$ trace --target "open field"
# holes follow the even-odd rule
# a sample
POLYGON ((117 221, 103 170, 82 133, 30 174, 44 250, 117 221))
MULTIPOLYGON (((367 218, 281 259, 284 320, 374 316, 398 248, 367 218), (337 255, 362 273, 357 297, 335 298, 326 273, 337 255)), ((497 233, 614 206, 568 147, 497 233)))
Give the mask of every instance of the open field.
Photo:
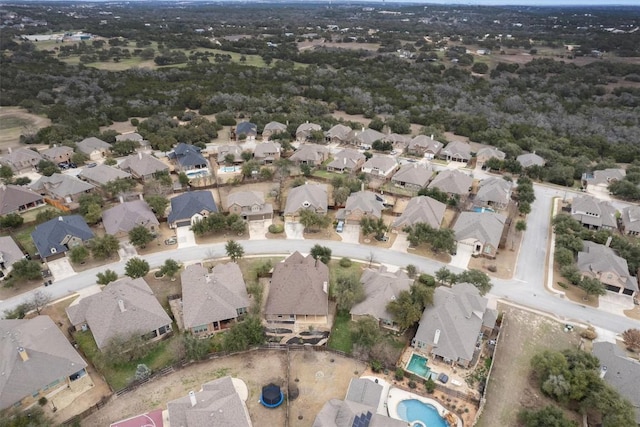
POLYGON ((51 121, 47 118, 32 114, 19 107, 0 107, 0 152, 4 152, 7 148, 11 148, 20 146, 19 142, 20 136, 26 132, 34 132, 51 124, 51 121))
MULTIPOLYGON (((534 355, 545 350, 562 350, 578 346, 580 339, 578 330, 565 334, 563 324, 534 313, 507 306, 499 305, 498 309, 505 313, 501 329, 501 334, 493 361, 493 367, 486 391, 487 400, 483 412, 476 425, 480 427, 507 426, 518 426, 517 419, 519 410, 538 408, 551 404, 552 400, 542 395, 536 385, 532 383, 530 362, 534 355)), ((566 411, 567 416, 578 421, 576 414, 566 411)))

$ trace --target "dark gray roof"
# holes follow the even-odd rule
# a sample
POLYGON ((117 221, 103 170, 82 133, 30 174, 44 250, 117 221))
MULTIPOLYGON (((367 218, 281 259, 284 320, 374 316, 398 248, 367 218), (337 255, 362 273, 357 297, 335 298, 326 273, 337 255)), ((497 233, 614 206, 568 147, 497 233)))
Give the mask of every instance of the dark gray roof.
POLYGON ((620 393, 622 397, 630 401, 635 411, 636 422, 640 425, 640 362, 627 357, 623 350, 618 347, 614 344, 609 342, 597 342, 593 344, 592 353, 600 360, 601 372, 604 371, 604 380, 620 393))
POLYGON ((207 161, 201 153, 201 149, 198 147, 191 145, 191 144, 179 143, 169 155, 168 157, 177 161, 181 165, 185 167, 203 165, 208 165, 207 161))
POLYGON ((253 123, 245 121, 237 124, 236 129, 236 134, 238 135, 242 134, 247 135, 251 135, 255 136, 257 133, 257 125, 253 123))
POLYGON ((540 166, 544 166, 545 160, 540 156, 534 153, 526 153, 518 156, 516 159, 521 165, 522 167, 527 168, 535 165, 540 166))
POLYGON ((193 191, 182 194, 171 199, 171 211, 168 217, 168 222, 172 223, 177 221, 189 219, 198 213, 205 211, 208 213, 217 212, 218 210, 212 195, 210 191, 202 190, 204 191, 193 191))
POLYGON ((85 154, 89 155, 95 150, 111 150, 111 145, 104 141, 95 137, 90 137, 81 141, 76 144, 77 150, 85 154))
POLYGON ((9 268, 15 262, 23 259, 24 255, 22 251, 15 242, 12 237, 8 236, 0 236, 0 262, 4 263, 5 268, 9 268))
POLYGON ((618 255, 609 247, 589 241, 583 241, 583 251, 578 253, 577 266, 580 272, 587 273, 598 276, 602 273, 607 272, 614 272, 624 283, 621 284, 624 288, 638 291, 638 284, 636 279, 629 274, 628 264, 626 260, 618 255))
POLYGON ((0 184, 0 215, 5 215, 9 213, 17 211, 19 207, 29 204, 42 202, 43 199, 41 195, 26 187, 9 184, 10 185, 0 184))
POLYGON ((453 228, 457 242, 463 240, 472 238, 482 242, 483 245, 488 243, 492 246, 497 249, 503 232, 506 219, 505 215, 489 212, 462 212, 459 216, 453 228))
POLYGON ((633 205, 623 208, 621 218, 626 232, 632 231, 640 233, 640 206, 633 205))
POLYGON ((449 194, 467 195, 473 183, 473 178, 466 174, 457 170, 448 169, 438 173, 428 186, 428 188, 437 188, 449 194))
POLYGON ((482 180, 479 185, 475 200, 482 202, 488 202, 504 204, 508 204, 511 198, 511 194, 513 183, 502 178, 490 177, 489 178, 482 180))
POLYGON ((42 257, 47 257, 57 253, 64 253, 69 249, 66 245, 66 239, 69 237, 76 237, 84 241, 91 239, 95 236, 81 215, 68 215, 58 217, 50 220, 37 226, 31 234, 33 240, 36 248, 42 257))
POLYGON ((49 316, 38 316, 31 319, 0 320, 0 387, 0 410, 7 408, 35 392, 60 379, 78 372, 87 366, 85 362, 49 316), (29 360, 24 361, 18 352, 18 348, 23 348, 29 360))
POLYGON ((574 218, 583 224, 588 225, 592 225, 600 227, 603 226, 611 228, 617 228, 617 222, 616 215, 617 211, 609 201, 602 201, 590 196, 578 196, 573 199, 571 206, 571 213, 574 218))
POLYGON ((327 212, 328 200, 328 189, 326 184, 305 184, 291 189, 288 193, 284 212, 286 214, 296 213, 299 209, 313 209, 323 212, 327 212))
POLYGON ((433 175, 433 171, 430 166, 427 166, 416 163, 408 163, 401 166, 391 179, 394 182, 402 182, 421 187, 425 187, 433 175))
POLYGON ((82 169, 78 175, 80 177, 98 184, 103 185, 108 183, 117 179, 124 179, 131 178, 131 174, 120 169, 103 164, 99 164, 94 167, 82 169))

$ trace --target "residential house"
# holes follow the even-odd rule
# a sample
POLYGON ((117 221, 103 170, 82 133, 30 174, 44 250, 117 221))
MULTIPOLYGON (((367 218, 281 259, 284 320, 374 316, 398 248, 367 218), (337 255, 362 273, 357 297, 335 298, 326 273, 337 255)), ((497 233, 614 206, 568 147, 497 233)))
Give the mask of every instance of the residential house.
POLYGON ((91 168, 83 168, 78 175, 79 178, 100 187, 113 181, 120 179, 130 179, 132 178, 131 174, 120 169, 103 164, 99 164, 91 168))
POLYGON ((619 168, 610 168, 602 170, 598 170, 591 172, 587 172, 582 175, 582 184, 589 192, 596 191, 602 191, 608 193, 608 188, 611 183, 622 180, 626 175, 626 170, 619 168))
POLYGON ((354 174, 359 172, 366 160, 365 156, 357 150, 346 148, 336 154, 333 161, 327 164, 327 171, 333 172, 354 174))
POLYGON ((244 159, 242 157, 242 147, 238 145, 222 145, 218 146, 217 153, 217 163, 220 165, 227 164, 227 156, 229 156, 229 160, 233 155, 233 164, 243 163, 244 159))
POLYGON ((640 426, 640 394, 638 391, 638 384, 640 384, 640 362, 627 356, 625 352, 614 343, 601 341, 603 342, 594 342, 592 348, 592 354, 598 358, 600 362, 600 377, 624 398, 630 402, 634 410, 636 423, 640 426))
POLYGON ((474 199, 474 203, 476 206, 489 207, 496 209, 505 209, 511 200, 511 196, 513 185, 513 183, 502 178, 494 177, 490 177, 480 182, 477 193, 474 199))
POLYGON ((443 147, 443 143, 434 139, 432 134, 430 137, 425 135, 417 135, 410 141, 407 149, 408 153, 417 156, 423 156, 429 159, 432 159, 438 156, 443 147))
POLYGON ((254 141, 257 135, 257 125, 253 123, 246 121, 238 123, 235 129, 236 137, 239 141, 240 140, 254 141), (241 137, 244 136, 244 138, 241 137))
POLYGON ((326 147, 316 144, 302 144, 289 159, 300 166, 304 164, 312 166, 319 166, 329 158, 330 152, 326 147))
POLYGON ((624 208, 621 213, 622 231, 625 234, 633 236, 637 236, 640 235, 640 206, 633 205, 624 208))
POLYGON ((95 137, 90 137, 81 141, 76 144, 76 150, 81 153, 87 156, 90 160, 95 161, 99 160, 107 156, 111 149, 111 145, 104 141, 95 137))
POLYGON ((398 167, 397 161, 394 157, 382 155, 373 155, 370 159, 365 162, 362 167, 362 172, 376 179, 385 180, 390 178, 398 167))
POLYGON ((242 191, 229 194, 227 201, 229 214, 236 214, 248 221, 259 220, 269 220, 273 218, 273 206, 269 203, 265 203, 263 194, 256 191, 242 191))
POLYGON ((296 251, 285 260, 275 265, 264 310, 266 321, 270 323, 283 323, 295 327, 320 326, 329 327, 329 310, 328 297, 329 269, 325 264, 309 255, 305 256, 296 251))
POLYGON ((71 383, 86 375, 87 364, 52 320, 49 316, 37 316, 30 319, 0 319, 0 368, 2 372, 0 376, 0 410, 11 408, 22 408, 33 404, 43 397, 51 396, 60 390, 69 387, 71 383))
POLYGON ((176 171, 183 172, 190 178, 205 177, 210 175, 209 164, 208 160, 201 154, 201 149, 190 144, 180 143, 175 146, 173 151, 169 153, 168 157, 174 161, 176 166, 176 171))
POLYGON ((257 144, 254 149, 254 159, 258 161, 261 164, 271 164, 280 159, 281 155, 281 144, 277 142, 268 141, 257 144))
POLYGON ((91 330, 98 349, 103 350, 115 339, 129 339, 135 336, 140 336, 147 340, 154 340, 161 339, 172 331, 172 321, 143 278, 134 279, 126 277, 110 283, 97 293, 76 299, 66 310, 67 315, 73 327, 77 330, 91 330))
POLYGON ((311 137, 312 132, 317 131, 321 131, 322 127, 317 124, 307 122, 298 126, 296 133, 296 141, 306 141, 311 137))
POLYGON ((464 245, 471 246, 473 256, 483 256, 489 258, 496 258, 499 245, 506 221, 506 217, 500 214, 491 212, 462 212, 459 216, 453 228, 457 243, 464 245))
POLYGON ((312 210, 319 214, 326 215, 328 207, 328 186, 325 184, 307 184, 309 183, 290 189, 287 198, 284 213, 285 216, 291 219, 298 217, 301 210, 312 210))
POLYGON ((385 134, 370 128, 364 128, 359 132, 355 131, 352 139, 352 143, 358 146, 365 147, 372 147, 374 142, 383 140, 385 138, 385 134))
POLYGON ((102 222, 106 232, 119 238, 126 237, 131 230, 136 227, 142 226, 154 234, 159 230, 159 223, 154 213, 145 200, 134 200, 121 203, 109 209, 103 211, 102 218, 102 222))
POLYGON ((381 265, 378 269, 369 268, 365 269, 360 279, 363 286, 365 296, 364 300, 354 305, 350 311, 351 319, 355 321, 361 318, 368 316, 373 318, 378 322, 380 326, 395 331, 399 331, 399 328, 395 322, 393 314, 387 310, 388 303, 399 298, 401 291, 409 291, 414 279, 409 278, 404 270, 398 269, 395 273, 389 272, 385 266, 381 265))
POLYGON ((123 162, 118 165, 120 169, 130 173, 135 179, 148 180, 153 178, 155 174, 162 173, 169 173, 169 166, 157 158, 150 154, 139 152, 125 158, 123 162))
POLYGON ((47 261, 63 257, 66 251, 83 244, 95 236, 81 215, 68 215, 55 218, 38 225, 31 234, 32 239, 40 256, 43 260, 47 261))
POLYGON ((15 262, 24 259, 24 255, 22 251, 18 246, 11 236, 0 236, 0 280, 6 276, 11 272, 12 266, 15 262))
POLYGON ((632 296, 636 295, 638 291, 638 282, 636 277, 630 275, 627 260, 619 256, 610 247, 589 241, 583 241, 583 250, 578 253, 577 266, 579 271, 583 277, 590 277, 599 280, 605 287, 608 291, 620 294, 632 296))
POLYGON ((340 144, 344 144, 349 142, 353 135, 353 130, 349 127, 342 124, 337 124, 327 131, 325 133, 325 140, 329 143, 340 144))
POLYGON ((392 229, 401 230, 405 227, 414 225, 419 223, 423 223, 428 225, 435 229, 440 229, 446 209, 446 204, 426 196, 419 196, 411 198, 404 211, 392 224, 392 229))
POLYGON ((419 327, 411 343, 412 347, 447 363, 456 364, 465 368, 469 367, 475 352, 480 351, 477 345, 481 339, 482 335, 489 334, 494 329, 498 311, 487 308, 488 300, 482 296, 476 287, 468 283, 460 283, 450 287, 439 287, 434 290, 434 304, 425 308, 419 323, 419 327))
POLYGON ((571 206, 571 213, 572 217, 580 222, 585 227, 596 230, 600 229, 611 230, 617 228, 617 222, 616 215, 617 211, 609 201, 602 201, 589 196, 578 196, 573 199, 571 206))
POLYGON ((183 322, 185 330, 199 337, 205 337, 229 328, 247 312, 250 303, 242 273, 238 265, 237 263, 217 264, 209 274, 208 269, 200 264, 191 265, 185 268, 181 274, 182 292, 182 304, 183 322))
POLYGON ((473 178, 466 174, 457 170, 448 169, 438 173, 428 186, 427 188, 436 188, 448 194, 450 197, 454 196, 467 197, 470 191, 473 183, 473 178))
POLYGON ((386 399, 389 389, 388 384, 383 385, 379 379, 369 377, 351 378, 345 400, 332 399, 327 402, 316 416, 312 427, 351 427, 355 426, 386 427, 406 427, 408 423, 406 421, 390 418, 386 406, 386 399))
POLYGON ((544 166, 546 162, 542 157, 534 153, 527 153, 517 156, 516 161, 525 169, 534 166, 540 166, 540 167, 544 166))
POLYGON ((268 140, 272 136, 278 134, 287 132, 287 125, 276 121, 273 121, 268 123, 264 126, 262 134, 263 140, 268 140))
POLYGON ((384 206, 382 197, 370 191, 358 191, 360 192, 353 193, 349 196, 343 209, 339 209, 336 215, 336 219, 344 221, 349 224, 359 224, 362 219, 366 217, 378 219, 382 217, 382 212, 384 206))
POLYGON ((505 160, 506 154, 502 151, 494 147, 489 146, 479 149, 476 155, 476 167, 484 169, 486 162, 493 158, 497 159, 501 161, 505 160))
POLYGON ((441 158, 448 161, 461 162, 468 163, 471 159, 471 148, 470 144, 465 142, 459 141, 452 141, 448 145, 442 149, 438 155, 441 158))
POLYGON ((184 193, 170 199, 171 209, 167 220, 171 228, 181 227, 185 226, 189 227, 207 217, 212 213, 218 212, 218 210, 211 192, 206 190, 192 191, 184 193))
POLYGON ((130 132, 118 135, 115 136, 115 140, 116 142, 127 141, 131 141, 138 144, 138 146, 139 146, 143 147, 149 144, 139 133, 133 132, 130 132))
POLYGON ((411 140, 410 136, 407 136, 395 133, 391 133, 384 136, 382 140, 384 142, 389 142, 393 145, 393 149, 399 153, 403 153, 407 148, 411 140))
POLYGON ((392 176, 391 181, 395 186, 407 189, 416 193, 423 188, 426 187, 433 175, 433 170, 430 165, 424 165, 416 163, 408 163, 401 166, 396 173, 392 176))
POLYGON ((48 160, 56 164, 66 162, 70 162, 74 152, 72 148, 67 146, 55 146, 44 150, 40 153, 45 160, 48 160))
POLYGON ((0 159, 0 163, 9 166, 16 173, 21 173, 34 170, 38 164, 43 158, 41 154, 34 149, 22 148, 13 150, 9 147, 7 155, 0 159))
POLYGON ((48 177, 43 175, 37 182, 30 184, 31 189, 49 198, 60 202, 67 205, 77 202, 81 196, 90 192, 96 188, 93 184, 81 180, 74 176, 59 173, 55 173, 48 177))
POLYGON ((242 427, 252 427, 251 419, 245 401, 249 393, 246 385, 242 380, 226 376, 203 384, 202 389, 198 392, 191 391, 187 396, 167 402, 168 423, 164 424, 178 427, 221 427, 225 426, 242 427))
POLYGON ((9 184, 0 184, 0 215, 6 215, 12 213, 18 213, 36 207, 41 206, 44 202, 43 197, 39 194, 26 187, 9 184))

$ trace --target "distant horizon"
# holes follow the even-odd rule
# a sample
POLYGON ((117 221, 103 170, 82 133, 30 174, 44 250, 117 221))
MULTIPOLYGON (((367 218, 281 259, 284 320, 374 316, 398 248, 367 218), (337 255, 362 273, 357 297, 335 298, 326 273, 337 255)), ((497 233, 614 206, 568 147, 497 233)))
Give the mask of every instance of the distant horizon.
MULTIPOLYGON (((154 2, 161 3, 171 2, 180 4, 191 3, 246 3, 257 4, 280 3, 309 3, 320 4, 324 3, 341 4, 376 4, 380 5, 399 4, 451 6, 515 6, 538 7, 575 7, 590 6, 605 7, 632 6, 640 8, 640 0, 614 0, 610 1, 604 0, 430 0, 426 1, 420 0, 261 0, 255 1, 247 0, 132 0, 71 0, 67 3, 150 3, 154 2)), ((58 2, 62 0, 18 0, 16 1, 4 1, 3 4, 58 2)))

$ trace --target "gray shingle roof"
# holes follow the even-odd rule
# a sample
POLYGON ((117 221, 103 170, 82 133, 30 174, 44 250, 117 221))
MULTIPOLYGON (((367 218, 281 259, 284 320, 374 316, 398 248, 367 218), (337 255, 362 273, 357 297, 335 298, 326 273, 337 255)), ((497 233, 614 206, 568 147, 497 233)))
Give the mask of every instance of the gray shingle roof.
POLYGON ((316 144, 302 144, 299 148, 290 158, 291 161, 302 162, 312 162, 317 164, 322 162, 328 155, 329 151, 326 147, 316 144))
POLYGON ((147 227, 160 225, 155 215, 147 203, 143 200, 132 200, 134 201, 125 202, 103 211, 102 220, 106 232, 113 235, 124 232, 127 233, 137 226, 142 226, 147 227))
POLYGON ((328 315, 328 293, 329 271, 325 264, 309 255, 305 257, 296 251, 285 260, 275 265, 264 313, 270 315, 290 314, 301 315, 328 315))
POLYGON ((83 193, 96 188, 93 184, 80 180, 74 176, 57 173, 55 173, 49 177, 43 176, 36 182, 30 185, 30 188, 36 191, 49 194, 50 196, 62 199, 83 193))
POLYGON ((520 163, 523 168, 527 168, 535 165, 540 166, 544 166, 545 160, 540 156, 534 153, 525 153, 517 156, 516 160, 520 163))
POLYGON ((425 135, 416 135, 409 143, 408 150, 417 150, 419 149, 426 152, 430 152, 436 155, 440 152, 443 146, 441 142, 434 139, 425 135))
POLYGON ((433 171, 430 166, 426 166, 416 163, 408 163, 401 166, 399 170, 394 174, 391 180, 394 182, 403 183, 401 182, 420 187, 425 187, 433 175, 433 171))
POLYGON ((589 196, 577 196, 572 200, 571 211, 572 217, 586 225, 591 225, 600 227, 603 226, 611 228, 617 228, 617 222, 616 215, 617 211, 609 201, 602 201, 589 196))
POLYGON ((38 152, 27 148, 21 148, 12 151, 6 155, 2 159, 2 163, 12 166, 15 169, 19 169, 23 167, 23 164, 31 164, 35 166, 39 161, 43 159, 42 155, 38 152))
POLYGON ((577 264, 578 270, 583 273, 588 273, 598 275, 604 272, 613 272, 622 279, 624 288, 638 291, 638 284, 636 279, 630 275, 626 259, 619 256, 609 247, 589 241, 583 241, 583 251, 578 253, 577 264))
POLYGON ((84 154, 89 155, 95 150, 111 150, 111 145, 104 141, 95 137, 89 137, 77 143, 76 146, 77 150, 84 154))
POLYGON ((234 161, 243 161, 241 156, 242 152, 242 147, 238 145, 222 145, 217 148, 217 163, 225 163, 225 158, 228 154, 232 154, 234 157, 234 161))
POLYGON ((128 133, 123 134, 119 135, 116 135, 115 139, 117 142, 122 141, 134 141, 140 143, 145 139, 138 133, 134 132, 130 132, 128 133))
POLYGON ((426 196, 419 196, 411 199, 401 216, 394 220, 393 227, 401 227, 410 226, 419 223, 425 223, 436 229, 440 228, 446 209, 446 204, 426 196))
POLYGON ((626 232, 632 231, 635 232, 640 233, 640 206, 634 206, 629 206, 623 209, 621 217, 624 227, 626 232))
POLYGON ((500 160, 504 160, 506 156, 504 152, 494 147, 484 147, 479 149, 475 156, 478 158, 487 160, 491 158, 495 158, 500 160))
POLYGON ((296 135, 301 134, 305 134, 303 135, 307 136, 313 131, 318 131, 323 129, 320 125, 313 123, 304 123, 300 125, 299 125, 296 131, 296 135))
POLYGON ((505 216, 501 214, 489 212, 462 212, 459 216, 453 228, 457 242, 458 241, 474 238, 484 244, 488 243, 495 248, 498 248, 500 240, 506 220, 505 216))
POLYGON ((376 141, 384 139, 385 135, 378 131, 368 128, 363 131, 355 132, 354 139, 358 144, 372 145, 376 141))
POLYGON ((606 367, 604 380, 620 393, 622 397, 630 401, 635 411, 635 418, 637 423, 640 424, 640 392, 639 388, 640 380, 640 362, 626 357, 623 351, 614 344, 609 342, 595 342, 593 346, 592 352, 600 361, 601 368, 606 367))
POLYGON ((327 165, 327 168, 330 168, 342 170, 352 170, 357 167, 358 163, 362 164, 365 159, 365 155, 356 150, 347 148, 340 151, 334 156, 334 160, 327 165))
POLYGON ((449 194, 467 195, 473 183, 473 178, 466 174, 457 170, 452 170, 448 169, 438 173, 428 186, 428 188, 437 188, 449 194))
POLYGON ((44 200, 41 195, 33 191, 30 188, 9 184, 10 185, 0 184, 0 215, 5 215, 18 210, 20 206, 24 206, 33 203, 40 203, 44 200))
POLYGON ((181 275, 183 302, 183 316, 185 328, 190 328, 210 324, 214 322, 238 318, 237 310, 249 307, 249 297, 246 290, 246 286, 239 266, 235 263, 217 264, 210 273, 202 265, 192 265, 185 268, 181 275))
POLYGON ((271 141, 267 141, 257 144, 256 145, 254 151, 254 157, 258 159, 263 159, 267 158, 271 156, 275 156, 281 152, 281 147, 280 143, 271 141))
POLYGON ((81 170, 78 176, 85 179, 96 183, 100 185, 103 185, 114 180, 131 178, 131 174, 120 169, 103 164, 99 164, 92 168, 85 168, 81 170))
POLYGON ((359 211, 368 217, 381 218, 382 212, 384 208, 383 202, 382 202, 377 194, 370 191, 360 191, 351 194, 347 199, 344 210, 344 215, 348 215, 352 212, 359 211))
POLYGON ((83 217, 79 215, 59 216, 37 226, 31 234, 32 239, 39 253, 44 258, 56 253, 64 253, 69 249, 66 244, 69 237, 75 237, 85 241, 94 237, 93 233, 86 223, 83 217))
MULTIPOLYGON (((488 300, 481 296, 477 288, 467 283, 459 283, 450 288, 444 287, 437 287, 434 293, 434 304, 426 308, 423 313, 414 340, 433 345, 433 354, 452 360, 464 359, 468 361, 472 359, 476 343, 483 324, 487 324, 484 318, 486 313, 492 311, 487 309, 488 300), (437 344, 435 339, 438 334, 437 344)), ((495 318, 494 314, 490 315, 495 318)))
POLYGON ((207 214, 218 211, 216 204, 210 191, 204 190, 200 191, 193 191, 182 194, 175 197, 170 200, 171 206, 171 211, 168 217, 168 222, 172 223, 183 220, 191 219, 195 214, 204 212, 207 214))
POLYGON ((167 405, 170 425, 177 427, 251 427, 251 423, 247 409, 235 388, 231 377, 226 376, 204 384, 201 391, 195 393, 196 405, 192 405, 190 395, 171 401, 167 405))
POLYGON ((40 154, 44 157, 50 159, 54 159, 59 156, 65 156, 73 154, 73 148, 66 146, 55 146, 42 151, 40 154))
POLYGON ((467 161, 471 158, 471 147, 468 143, 461 141, 452 141, 444 148, 440 152, 440 156, 449 156, 457 158, 461 158, 467 161))
POLYGON ((602 170, 597 170, 592 172, 588 172, 583 174, 582 179, 586 181, 588 185, 599 185, 603 184, 607 185, 613 182, 621 180, 626 176, 626 170, 619 168, 610 168, 602 170))
POLYGON ((153 156, 145 153, 138 152, 129 156, 119 165, 120 169, 129 171, 134 175, 138 177, 142 177, 163 171, 169 171, 169 166, 160 160, 153 156))
POLYGON ((4 268, 7 269, 15 262, 23 259, 24 255, 12 237, 8 236, 0 236, 0 262, 4 263, 4 268))
POLYGON ((394 157, 382 155, 374 155, 368 160, 363 164, 363 169, 376 169, 382 172, 386 172, 393 169, 397 166, 397 161, 394 157))
POLYGON ((328 188, 326 184, 305 184, 291 189, 288 194, 284 214, 292 214, 301 209, 311 209, 318 210, 326 213, 328 204, 328 188))
POLYGON ((404 290, 409 291, 413 282, 402 269, 394 273, 388 272, 385 266, 381 266, 378 270, 369 269, 365 269, 360 280, 363 286, 366 297, 363 301, 354 305, 349 314, 356 315, 368 315, 378 320, 384 319, 389 320, 393 320, 393 315, 387 311, 387 304, 391 301, 399 297, 400 292, 404 290))
POLYGON ((491 177, 481 181, 476 195, 475 200, 485 203, 490 203, 508 204, 511 198, 511 194, 513 183, 501 178, 491 177))
POLYGON ((8 407, 57 380, 74 374, 86 367, 86 363, 69 342, 61 331, 48 316, 38 316, 31 319, 0 320, 0 381, 0 410, 8 407), (29 360, 23 361, 18 351, 19 346, 25 350, 29 360))
POLYGON ((342 124, 337 124, 324 133, 327 138, 335 138, 341 141, 346 142, 352 132, 351 128, 342 124))
POLYGON ((271 132, 272 134, 286 131, 288 126, 284 124, 276 121, 271 121, 265 125, 263 129, 263 133, 266 131, 271 132))
POLYGON ((97 345, 101 349, 105 348, 113 337, 120 336, 126 338, 134 334, 145 334, 171 324, 171 319, 157 300, 151 289, 143 278, 133 279, 126 277, 114 282, 112 282, 105 286, 101 292, 82 298, 75 304, 70 305, 66 310, 68 317, 73 325, 78 325, 86 322, 91 330, 97 345), (121 300, 124 312, 119 304, 121 300))

